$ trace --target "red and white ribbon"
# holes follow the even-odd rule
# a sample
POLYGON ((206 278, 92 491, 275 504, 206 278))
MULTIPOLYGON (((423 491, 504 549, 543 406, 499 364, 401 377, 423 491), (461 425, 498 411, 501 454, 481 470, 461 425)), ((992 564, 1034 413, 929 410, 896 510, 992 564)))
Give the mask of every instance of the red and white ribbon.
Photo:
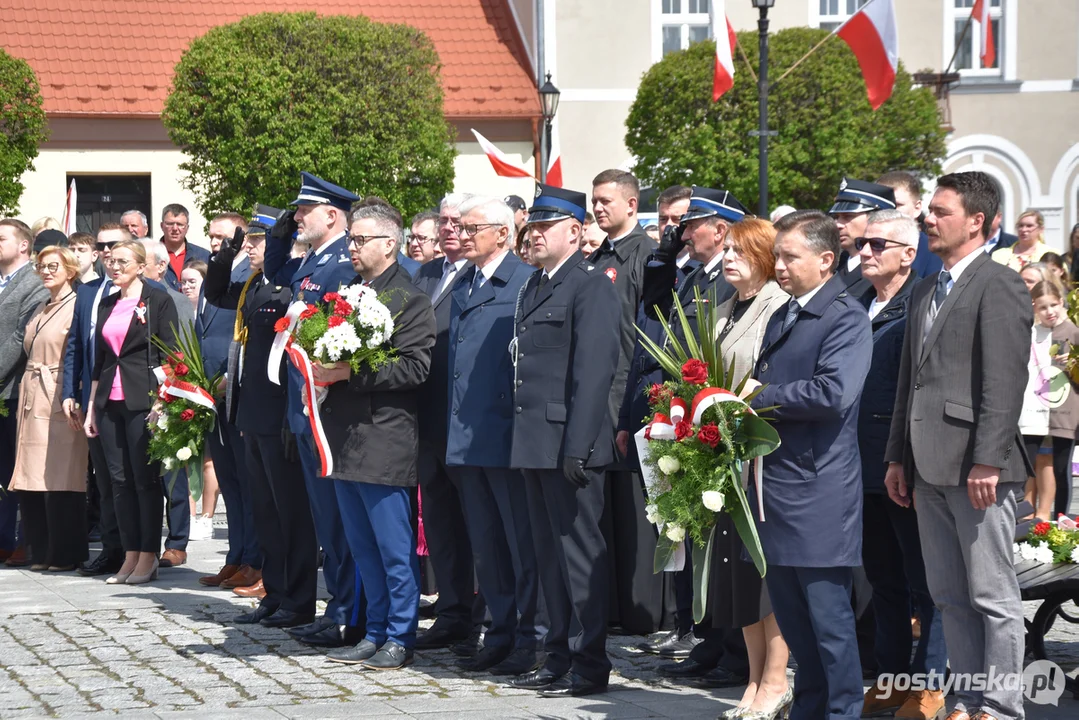
POLYGON ((272 343, 267 362, 267 374, 270 381, 277 385, 282 385, 279 374, 281 361, 291 340, 291 334, 297 323, 300 315, 307 307, 306 303, 299 301, 295 301, 288 308, 284 317, 288 322, 287 329, 277 333, 272 343))
POLYGON ((306 393, 305 405, 316 448, 320 459, 321 467, 320 476, 325 477, 332 475, 334 468, 332 456, 319 414, 319 405, 320 395, 326 393, 323 388, 314 381, 312 364, 305 350, 290 339, 285 345, 285 349, 292 363, 301 374, 306 393))

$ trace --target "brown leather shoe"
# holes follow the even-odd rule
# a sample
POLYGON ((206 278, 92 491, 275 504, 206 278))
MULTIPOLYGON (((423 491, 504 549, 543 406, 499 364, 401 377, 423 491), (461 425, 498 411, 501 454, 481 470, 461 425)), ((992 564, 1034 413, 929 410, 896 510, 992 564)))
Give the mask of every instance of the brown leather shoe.
POLYGON ((186 551, 171 549, 166 549, 159 560, 159 567, 175 567, 186 564, 187 555, 186 551))
POLYGON ((938 720, 945 713, 945 699, 942 691, 936 690, 915 690, 910 693, 907 699, 895 714, 895 718, 905 720, 938 720))
POLYGON ((260 578, 255 584, 245 587, 238 587, 233 590, 234 594, 241 597, 248 598, 263 599, 267 594, 262 580, 260 578))
POLYGON ((26 551, 25 546, 20 546, 8 557, 4 564, 9 567, 25 567, 31 564, 31 561, 26 551))
POLYGON ((886 689, 878 682, 864 694, 862 718, 881 717, 892 717, 896 711, 902 706, 909 696, 909 691, 901 691, 890 688, 886 689))
POLYGON ((233 576, 222 582, 221 587, 224 589, 234 589, 252 586, 262 578, 261 570, 256 570, 248 565, 242 565, 233 576))
POLYGON ((241 567, 237 565, 224 565, 217 574, 210 576, 205 576, 198 579, 199 584, 208 587, 219 587, 225 581, 237 572, 241 567))
POLYGON ((973 720, 972 716, 964 710, 958 709, 954 709, 946 718, 946 720, 973 720))

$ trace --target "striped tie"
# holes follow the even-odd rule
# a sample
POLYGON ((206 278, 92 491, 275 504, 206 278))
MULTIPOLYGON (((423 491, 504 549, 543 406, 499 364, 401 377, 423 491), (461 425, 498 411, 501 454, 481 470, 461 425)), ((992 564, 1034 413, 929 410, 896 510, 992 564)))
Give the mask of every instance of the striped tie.
POLYGON ((927 337, 948 294, 948 285, 951 281, 951 277, 950 273, 946 271, 942 271, 938 276, 935 293, 927 314, 926 324, 923 337, 923 341, 927 337))
POLYGON ((792 298, 789 304, 787 313, 785 317, 781 332, 785 333, 792 327, 796 320, 801 309, 800 305, 796 300, 792 298))

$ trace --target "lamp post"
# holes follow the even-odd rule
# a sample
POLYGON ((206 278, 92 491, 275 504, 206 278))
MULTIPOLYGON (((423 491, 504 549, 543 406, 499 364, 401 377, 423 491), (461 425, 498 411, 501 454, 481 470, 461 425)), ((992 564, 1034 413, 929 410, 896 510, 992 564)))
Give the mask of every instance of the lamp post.
POLYGON ((541 162, 539 172, 540 182, 546 182, 547 169, 552 141, 552 125, 559 103, 560 92, 551 81, 551 74, 548 70, 546 74, 545 82, 539 89, 541 110, 545 125, 544 142, 541 149, 541 162))
POLYGON ((774 5, 774 0, 752 0, 752 5, 759 10, 758 28, 759 32, 759 62, 758 79, 759 101, 759 128, 749 134, 758 136, 759 146, 759 190, 758 217, 768 219, 768 162, 767 151, 768 137, 778 133, 768 130, 767 108, 769 87, 768 82, 768 9, 774 5))

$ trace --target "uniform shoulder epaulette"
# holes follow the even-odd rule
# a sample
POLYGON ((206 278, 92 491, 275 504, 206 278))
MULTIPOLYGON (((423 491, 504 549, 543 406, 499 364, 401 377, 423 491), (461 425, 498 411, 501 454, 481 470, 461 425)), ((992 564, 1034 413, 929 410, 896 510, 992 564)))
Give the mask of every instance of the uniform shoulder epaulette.
POLYGON ((578 268, 582 269, 587 273, 592 273, 597 267, 587 259, 585 259, 578 264, 578 268))

